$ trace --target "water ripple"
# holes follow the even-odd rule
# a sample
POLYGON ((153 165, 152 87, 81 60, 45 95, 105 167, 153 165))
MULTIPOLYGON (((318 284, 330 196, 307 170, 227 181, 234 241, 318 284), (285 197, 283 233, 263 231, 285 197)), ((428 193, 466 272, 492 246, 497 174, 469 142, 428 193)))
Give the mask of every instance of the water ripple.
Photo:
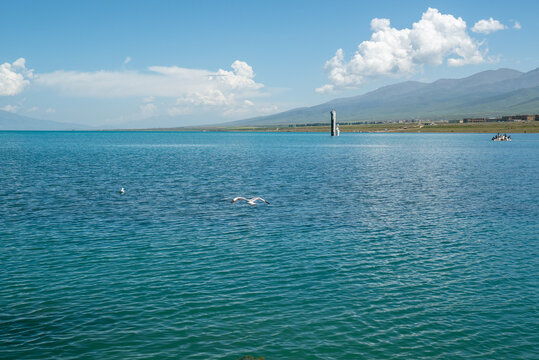
POLYGON ((448 359, 539 358, 538 267, 539 200, 537 135, 522 135, 522 139, 502 148, 478 135, 346 135, 335 139, 322 134, 108 133, 34 133, 0 133, 0 358, 34 359, 131 358, 237 359, 248 354, 273 359, 448 359), (237 195, 263 195, 272 205, 252 207, 228 203, 237 195))

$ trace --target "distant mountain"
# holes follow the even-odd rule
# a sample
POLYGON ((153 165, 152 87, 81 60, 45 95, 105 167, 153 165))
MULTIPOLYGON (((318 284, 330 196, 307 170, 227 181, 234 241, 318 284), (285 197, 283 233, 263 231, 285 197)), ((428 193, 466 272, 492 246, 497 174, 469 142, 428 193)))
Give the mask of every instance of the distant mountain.
POLYGON ((81 130, 89 128, 83 125, 64 123, 47 120, 41 120, 20 115, 6 111, 0 110, 0 130, 81 130))
POLYGON ((329 110, 336 108, 338 121, 392 121, 412 119, 438 120, 443 119, 459 119, 464 117, 485 116, 489 117, 522 113, 539 113, 539 68, 532 71, 525 73, 510 69, 503 69, 484 71, 462 79, 442 79, 429 83, 409 81, 383 87, 362 95, 345 98, 339 98, 326 103, 310 107, 298 108, 272 115, 252 118, 228 123, 226 125, 276 125, 329 122, 329 110))

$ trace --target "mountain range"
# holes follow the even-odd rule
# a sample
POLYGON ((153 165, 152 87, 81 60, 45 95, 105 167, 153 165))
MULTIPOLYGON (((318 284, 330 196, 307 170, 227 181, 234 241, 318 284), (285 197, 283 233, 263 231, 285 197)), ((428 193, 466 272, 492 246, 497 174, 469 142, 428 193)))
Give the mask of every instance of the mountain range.
POLYGON ((0 110, 0 130, 79 130, 88 129, 88 127, 83 125, 58 122, 54 121, 37 119, 16 114, 11 112, 0 110))
MULTIPOLYGON (((527 114, 539 114, 539 68, 525 73, 510 69, 503 69, 484 71, 465 78, 457 79, 442 79, 429 83, 414 81, 408 81, 386 86, 359 96, 340 98, 315 106, 297 108, 276 114, 245 119, 216 125, 217 126, 254 126, 300 124, 328 122, 330 109, 336 109, 338 122, 386 122, 417 119, 426 120, 453 120, 468 117, 496 117, 504 115, 527 114)), ((64 123, 47 120, 40 120, 0 110, 0 130, 76 130, 89 128, 82 125, 64 123)), ((124 124, 123 128, 149 128, 146 122, 124 124)), ((177 119, 168 116, 165 122, 171 128, 177 119)))
POLYGON ((442 79, 429 83, 414 81, 408 81, 386 86, 359 96, 340 98, 315 106, 298 108, 271 115, 258 117, 227 123, 227 125, 246 126, 278 125, 329 122, 329 110, 336 109, 338 122, 349 122, 392 121, 418 119, 427 120, 449 120, 467 117, 493 117, 517 114, 539 114, 539 68, 525 73, 510 69, 503 69, 484 71, 465 78, 457 79, 442 79))

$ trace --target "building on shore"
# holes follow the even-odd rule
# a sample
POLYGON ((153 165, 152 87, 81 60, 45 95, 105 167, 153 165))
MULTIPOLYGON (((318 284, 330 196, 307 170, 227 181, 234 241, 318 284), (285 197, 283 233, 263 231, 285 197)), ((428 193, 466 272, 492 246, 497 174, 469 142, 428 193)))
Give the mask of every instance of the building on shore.
POLYGON ((508 115, 510 116, 492 117, 488 118, 484 117, 476 118, 464 118, 460 120, 451 120, 447 122, 451 123, 472 123, 495 122, 512 122, 535 121, 539 121, 539 115, 508 115))
POLYGON ((480 123, 487 122, 487 118, 465 118, 460 121, 462 123, 480 123))
POLYGON ((502 121, 536 121, 539 119, 539 115, 514 115, 510 116, 502 116, 502 121))

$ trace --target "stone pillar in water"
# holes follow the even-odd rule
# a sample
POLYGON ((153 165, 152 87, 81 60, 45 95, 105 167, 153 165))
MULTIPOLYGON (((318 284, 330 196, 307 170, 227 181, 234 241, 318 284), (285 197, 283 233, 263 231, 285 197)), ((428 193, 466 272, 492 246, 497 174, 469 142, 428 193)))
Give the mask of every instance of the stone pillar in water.
POLYGON ((334 109, 330 111, 331 117, 331 136, 335 136, 336 134, 336 125, 337 127, 336 118, 336 112, 334 109))

